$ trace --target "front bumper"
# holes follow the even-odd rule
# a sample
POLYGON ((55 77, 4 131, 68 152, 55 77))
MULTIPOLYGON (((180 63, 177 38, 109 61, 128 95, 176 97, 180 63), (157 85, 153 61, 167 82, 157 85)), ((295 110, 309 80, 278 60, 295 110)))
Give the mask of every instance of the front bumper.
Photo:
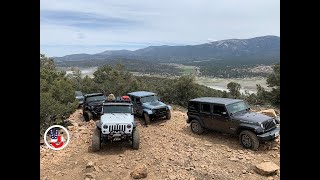
POLYGON ((154 118, 158 118, 163 117, 169 115, 167 114, 172 112, 171 111, 166 109, 164 110, 153 110, 151 116, 156 117, 154 118))
POLYGON ((257 136, 260 142, 261 141, 267 141, 272 140, 276 138, 280 135, 280 128, 278 127, 268 132, 258 135, 257 136))
POLYGON ((126 134, 123 132, 119 133, 114 133, 106 134, 102 134, 102 138, 107 140, 111 140, 116 141, 125 140, 132 139, 132 134, 126 134))

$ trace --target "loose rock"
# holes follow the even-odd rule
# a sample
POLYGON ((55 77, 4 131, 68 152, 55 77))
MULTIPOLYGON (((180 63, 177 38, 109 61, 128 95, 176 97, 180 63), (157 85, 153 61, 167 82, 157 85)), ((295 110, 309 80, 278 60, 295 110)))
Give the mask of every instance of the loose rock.
POLYGON ((130 176, 134 178, 135 179, 139 179, 148 177, 147 176, 147 166, 145 164, 141 164, 137 166, 136 166, 132 172, 131 171, 130 176))
POLYGON ((255 171, 259 174, 264 175, 271 175, 276 173, 276 171, 280 169, 280 167, 274 163, 272 162, 264 162, 259 164, 258 163, 255 167, 255 171))

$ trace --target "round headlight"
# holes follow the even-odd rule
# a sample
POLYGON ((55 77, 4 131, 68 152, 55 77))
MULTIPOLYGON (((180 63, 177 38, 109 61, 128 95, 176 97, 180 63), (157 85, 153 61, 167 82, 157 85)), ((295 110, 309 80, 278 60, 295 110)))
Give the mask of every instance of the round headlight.
POLYGON ((106 129, 108 128, 108 125, 104 125, 103 128, 106 129))
POLYGON ((129 129, 133 126, 130 124, 128 124, 127 127, 129 129))

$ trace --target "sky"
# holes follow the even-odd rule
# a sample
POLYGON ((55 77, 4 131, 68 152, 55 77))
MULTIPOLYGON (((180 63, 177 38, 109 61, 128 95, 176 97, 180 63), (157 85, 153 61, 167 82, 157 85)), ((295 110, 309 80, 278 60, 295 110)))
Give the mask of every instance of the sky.
POLYGON ((228 39, 245 39, 259 36, 272 35, 280 36, 280 0, 170 0, 57 0, 40 0, 40 52, 50 57, 82 53, 93 54, 102 52, 108 50, 118 50, 122 49, 133 50, 144 48, 148 46, 169 45, 188 45, 201 44, 213 41, 228 39))

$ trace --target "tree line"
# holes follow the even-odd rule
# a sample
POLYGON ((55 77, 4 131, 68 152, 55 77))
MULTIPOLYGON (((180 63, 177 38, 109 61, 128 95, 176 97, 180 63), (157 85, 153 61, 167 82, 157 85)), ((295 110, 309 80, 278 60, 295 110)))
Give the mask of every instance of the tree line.
POLYGON ((53 60, 40 53, 40 134, 43 134, 46 128, 54 124, 60 124, 64 125, 64 120, 72 113, 76 110, 77 106, 75 99, 75 91, 81 91, 84 93, 102 92, 106 94, 112 93, 119 97, 133 91, 149 91, 156 92, 164 102, 181 106, 186 107, 189 99, 206 96, 211 97, 241 98, 246 100, 251 104, 271 104, 276 106, 280 106, 280 65, 274 66, 274 73, 267 78, 267 84, 274 89, 270 92, 265 91, 261 86, 257 85, 258 90, 257 94, 240 94, 241 85, 233 82, 229 83, 227 88, 230 92, 217 90, 196 83, 194 76, 183 76, 173 79, 145 76, 135 76, 131 73, 127 71, 123 65, 119 64, 113 66, 109 65, 100 66, 94 74, 93 78, 86 76, 82 79, 81 70, 74 68, 73 71, 75 73, 66 75, 66 73, 57 70, 53 60))

